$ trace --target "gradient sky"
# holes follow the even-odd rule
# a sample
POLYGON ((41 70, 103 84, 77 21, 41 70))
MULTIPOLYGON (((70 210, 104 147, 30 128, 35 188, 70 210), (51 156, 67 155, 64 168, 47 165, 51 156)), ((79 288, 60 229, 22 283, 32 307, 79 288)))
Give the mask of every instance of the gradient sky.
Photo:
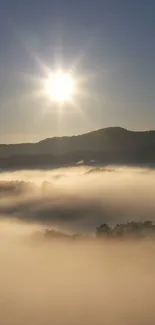
POLYGON ((0 143, 6 143, 35 141, 56 135, 67 135, 83 133, 91 130, 109 126, 121 126, 131 129, 155 129, 155 1, 133 0, 77 0, 0 0, 0 143), (36 96, 40 89, 40 79, 46 77, 42 62, 53 70, 59 63, 65 71, 72 68, 76 76, 84 76, 88 78, 83 86, 86 91, 87 96, 75 96, 75 107, 65 104, 61 114, 55 103, 49 103, 48 99, 36 96))

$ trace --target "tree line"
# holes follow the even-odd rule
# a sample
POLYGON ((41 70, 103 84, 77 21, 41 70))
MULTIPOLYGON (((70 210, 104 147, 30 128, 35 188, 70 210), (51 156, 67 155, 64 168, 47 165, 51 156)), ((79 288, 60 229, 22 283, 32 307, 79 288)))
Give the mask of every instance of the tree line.
POLYGON ((116 226, 111 226, 106 223, 101 224, 100 226, 96 228, 96 236, 100 238, 103 237, 110 237, 108 238, 117 237, 142 237, 155 236, 155 226, 152 221, 147 221, 141 222, 131 221, 133 222, 129 222, 115 225, 116 226))
MULTIPOLYGON (((107 238, 105 239, 116 238, 137 238, 154 237, 155 239, 155 226, 153 222, 152 221, 148 221, 140 222, 133 221, 125 223, 119 224, 118 224, 111 226, 107 223, 104 223, 97 227, 96 228, 96 229, 95 235, 97 239, 107 238)), ((60 240, 63 239, 68 240, 86 239, 91 237, 80 234, 69 234, 52 229, 46 229, 43 231, 37 231, 33 236, 33 238, 40 240, 41 239, 49 240, 54 239, 60 240)))

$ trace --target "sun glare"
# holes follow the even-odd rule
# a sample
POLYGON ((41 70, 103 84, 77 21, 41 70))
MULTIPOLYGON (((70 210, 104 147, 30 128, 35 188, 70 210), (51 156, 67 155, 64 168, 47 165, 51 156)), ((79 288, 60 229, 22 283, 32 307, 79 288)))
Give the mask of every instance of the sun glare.
POLYGON ((71 100, 73 95, 75 91, 75 84, 74 80, 70 74, 64 73, 61 71, 57 71, 59 72, 54 73, 49 76, 45 82, 45 90, 48 95, 51 99, 59 102, 63 102, 71 100))

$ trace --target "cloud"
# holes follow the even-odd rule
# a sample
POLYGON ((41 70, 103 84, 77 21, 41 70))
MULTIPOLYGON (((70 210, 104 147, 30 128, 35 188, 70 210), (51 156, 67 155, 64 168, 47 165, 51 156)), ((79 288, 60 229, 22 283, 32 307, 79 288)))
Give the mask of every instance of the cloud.
POLYGON ((114 223, 131 221, 146 220, 150 219, 155 221, 155 204, 154 200, 155 180, 155 174, 154 170, 126 168, 104 169, 100 169, 85 167, 80 167, 48 171, 26 171, 1 174, 0 191, 0 215, 1 219, 8 218, 34 223, 34 222, 46 225, 56 225, 75 230, 93 231, 97 225, 103 222, 114 223))
POLYGON ((31 234, 43 227, 50 224, 56 228, 77 229, 88 231, 93 231, 97 225, 106 220, 111 223, 133 219, 154 219, 154 192, 155 176, 154 171, 122 168, 117 168, 111 173, 105 171, 86 173, 89 169, 82 167, 78 167, 64 170, 39 172, 35 171, 29 171, 1 174, 0 193, 0 285, 0 323, 7 325, 25 325, 29 324, 38 325, 47 324, 64 325, 95 325, 107 324, 112 325, 155 325, 155 260, 154 256, 155 242, 147 240, 138 242, 109 242, 95 241, 92 236, 86 241, 81 240, 73 241, 45 241, 37 243, 29 240, 31 234))
POLYGON ((79 241, 75 242, 63 242, 59 243, 54 241, 38 245, 30 245, 21 241, 10 240, 11 234, 19 232, 23 235, 26 225, 12 224, 8 224, 5 229, 3 224, 3 231, 6 235, 5 238, 1 237, 0 248, 1 263, 0 282, 0 320, 2 324, 9 325, 13 325, 17 324, 24 325, 30 324, 37 325, 45 325, 52 324, 63 325, 82 324, 101 325, 105 323, 112 325, 147 325, 145 324, 154 325, 155 321, 155 281, 154 277, 155 267, 154 250, 155 246, 152 242, 138 243, 95 243, 91 240, 85 243, 79 241))

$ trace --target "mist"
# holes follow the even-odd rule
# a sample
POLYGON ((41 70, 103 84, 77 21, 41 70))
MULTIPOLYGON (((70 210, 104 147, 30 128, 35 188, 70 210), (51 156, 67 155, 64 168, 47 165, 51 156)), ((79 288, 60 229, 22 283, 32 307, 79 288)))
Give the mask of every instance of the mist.
POLYGON ((79 166, 80 167, 47 171, 21 171, 1 173, 0 192, 0 306, 0 323, 7 325, 39 325, 43 324, 66 325, 95 325, 107 324, 112 325, 153 325, 155 321, 155 240, 147 239, 141 241, 95 240, 95 227, 104 222, 114 224, 118 222, 126 222, 132 220, 146 220, 150 219, 154 221, 155 209, 154 195, 155 185, 155 170, 126 168, 99 169, 79 166), (48 227, 68 233, 79 232, 89 234, 87 240, 67 241, 63 240, 41 241, 29 240, 36 230, 43 230, 48 227))
POLYGON ((23 242, 19 234, 24 235, 32 230, 31 225, 15 223, 6 225, 2 223, 3 234, 0 244, 0 260, 1 264, 0 279, 0 320, 1 324, 10 325, 18 324, 23 325, 31 324, 36 325, 47 324, 65 325, 80 324, 103 325, 101 324, 120 325, 141 325, 148 324, 153 325, 155 321, 155 280, 154 276, 155 268, 155 247, 154 243, 150 241, 138 242, 101 242, 96 241, 92 238, 87 241, 61 242, 55 241, 37 244, 30 244, 23 242))
POLYGON ((0 190, 0 218, 3 220, 17 220, 21 222, 35 223, 44 226, 59 227, 67 230, 85 232, 93 232, 96 226, 104 222, 111 224, 115 224, 121 222, 150 220, 155 221, 155 203, 154 199, 155 183, 155 170, 122 167, 121 168, 115 167, 111 169, 105 168, 94 168, 79 166, 79 167, 54 170, 50 171, 21 171, 1 173, 0 190))

